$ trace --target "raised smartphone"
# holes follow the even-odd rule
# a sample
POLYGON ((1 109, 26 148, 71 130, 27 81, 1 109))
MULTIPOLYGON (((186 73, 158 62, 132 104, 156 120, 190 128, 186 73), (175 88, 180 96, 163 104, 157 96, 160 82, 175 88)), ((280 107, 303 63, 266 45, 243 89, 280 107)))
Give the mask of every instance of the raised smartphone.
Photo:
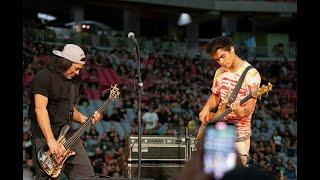
POLYGON ((203 153, 203 169, 204 173, 208 174, 212 174, 216 179, 221 179, 225 174, 227 172, 235 168, 236 164, 236 158, 237 158, 235 146, 235 129, 234 125, 230 125, 223 122, 219 122, 214 125, 207 126, 205 133, 203 147, 204 152, 203 153))

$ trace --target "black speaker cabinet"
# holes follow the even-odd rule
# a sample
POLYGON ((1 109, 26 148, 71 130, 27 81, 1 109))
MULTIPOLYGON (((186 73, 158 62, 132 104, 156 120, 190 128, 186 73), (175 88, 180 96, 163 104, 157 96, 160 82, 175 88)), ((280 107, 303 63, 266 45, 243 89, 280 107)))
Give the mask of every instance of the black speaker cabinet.
MULTIPOLYGON (((146 162, 167 162, 169 161, 174 162, 178 161, 183 162, 187 161, 187 149, 186 142, 184 137, 174 136, 154 136, 148 135, 150 136, 145 136, 141 137, 141 161, 146 162)), ((125 159, 129 162, 133 163, 138 161, 138 136, 131 136, 126 138, 125 159)))
MULTIPOLYGON (((151 178, 155 180, 172 180, 177 179, 182 169, 185 165, 186 164, 182 164, 178 163, 177 164, 169 163, 143 163, 140 168, 140 177, 143 178, 151 178)), ((126 177, 131 178, 137 178, 138 174, 138 163, 128 163, 126 164, 125 173, 126 177)))

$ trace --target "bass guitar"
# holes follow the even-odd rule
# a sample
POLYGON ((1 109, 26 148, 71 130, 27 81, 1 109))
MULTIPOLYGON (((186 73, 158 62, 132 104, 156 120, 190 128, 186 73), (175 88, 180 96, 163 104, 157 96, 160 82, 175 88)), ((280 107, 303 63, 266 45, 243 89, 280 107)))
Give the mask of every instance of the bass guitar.
MULTIPOLYGON (((66 139, 66 134, 68 131, 70 127, 68 124, 62 127, 58 137, 58 143, 64 147, 62 155, 58 158, 55 154, 50 154, 48 145, 45 145, 38 150, 37 154, 37 158, 40 169, 51 178, 57 178, 60 174, 66 160, 71 156, 77 155, 76 154, 76 152, 70 150, 71 147, 80 137, 92 124, 93 115, 91 115, 86 121, 70 138, 66 139)), ((111 102, 119 98, 120 93, 118 87, 117 89, 117 85, 113 86, 111 86, 110 91, 109 97, 100 107, 97 111, 101 114, 105 111, 111 102)))

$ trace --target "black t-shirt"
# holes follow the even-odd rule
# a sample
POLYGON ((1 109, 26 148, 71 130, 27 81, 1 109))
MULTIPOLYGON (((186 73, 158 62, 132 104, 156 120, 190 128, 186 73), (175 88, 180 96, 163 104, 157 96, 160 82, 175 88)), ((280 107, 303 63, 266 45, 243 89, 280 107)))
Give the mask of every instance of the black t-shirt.
POLYGON ((40 137, 44 137, 44 136, 37 121, 35 112, 34 107, 34 94, 40 94, 48 98, 47 110, 49 115, 51 127, 54 135, 57 138, 62 127, 67 124, 71 123, 69 119, 70 115, 70 91, 71 83, 75 84, 74 85, 74 100, 73 104, 75 104, 77 97, 79 93, 79 84, 77 80, 67 80, 64 76, 53 71, 48 69, 41 69, 36 75, 32 83, 30 90, 30 97, 31 103, 29 109, 29 116, 31 120, 31 130, 33 138, 40 137))

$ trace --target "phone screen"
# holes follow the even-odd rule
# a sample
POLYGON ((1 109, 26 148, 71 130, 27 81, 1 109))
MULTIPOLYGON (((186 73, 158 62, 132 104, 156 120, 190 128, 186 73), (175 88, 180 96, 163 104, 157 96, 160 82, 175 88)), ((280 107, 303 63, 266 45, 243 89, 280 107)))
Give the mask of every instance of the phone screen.
POLYGON ((232 169, 236 167, 236 162, 235 137, 235 129, 234 125, 228 125, 223 122, 219 122, 214 126, 208 126, 205 133, 204 142, 203 169, 206 174, 212 174, 217 179, 221 179, 224 175, 224 174, 232 169))

